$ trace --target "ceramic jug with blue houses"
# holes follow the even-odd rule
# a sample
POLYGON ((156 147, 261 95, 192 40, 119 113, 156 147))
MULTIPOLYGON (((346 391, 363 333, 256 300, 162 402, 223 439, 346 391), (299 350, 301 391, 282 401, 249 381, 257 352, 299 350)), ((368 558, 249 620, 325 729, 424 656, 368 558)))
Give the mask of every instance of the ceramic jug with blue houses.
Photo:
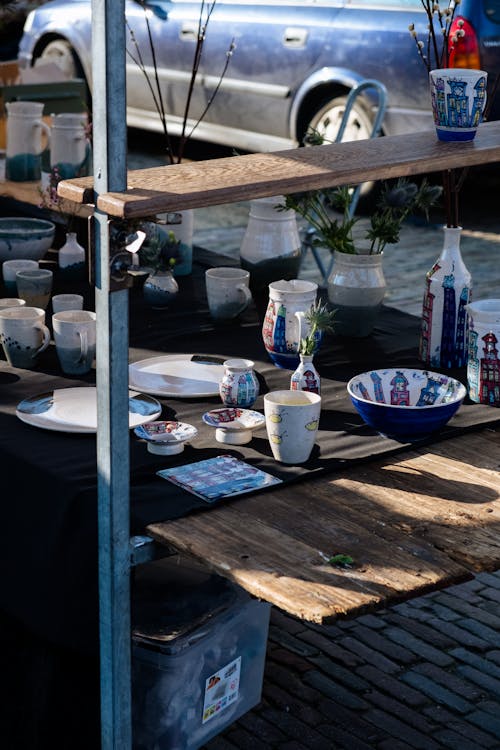
POLYGON ((265 348, 271 360, 277 367, 295 370, 300 363, 299 350, 300 340, 306 337, 309 332, 309 326, 304 315, 316 301, 318 286, 315 282, 297 279, 287 280, 282 279, 269 284, 269 299, 262 329, 262 335, 265 348))
POLYGON ((460 250, 461 227, 444 227, 444 245, 441 255, 426 275, 426 283, 423 302, 419 351, 419 357, 425 364, 437 369, 446 369, 464 367, 467 361, 467 306, 471 299, 472 282, 471 275, 463 261, 460 250))

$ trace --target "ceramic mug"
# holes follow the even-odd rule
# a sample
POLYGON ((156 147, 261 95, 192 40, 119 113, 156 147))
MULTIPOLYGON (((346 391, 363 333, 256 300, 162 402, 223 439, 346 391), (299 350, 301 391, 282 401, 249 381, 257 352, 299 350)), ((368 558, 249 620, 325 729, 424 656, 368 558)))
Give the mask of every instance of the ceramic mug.
POLYGON ((10 259, 12 260, 7 260, 2 263, 2 272, 5 290, 11 294, 17 295, 17 290, 16 273, 20 270, 29 270, 38 269, 39 265, 38 261, 29 259, 10 259))
POLYGON ((14 101, 5 103, 7 114, 6 167, 6 179, 19 182, 41 180, 41 158, 44 148, 42 140, 42 131, 50 144, 50 129, 43 119, 44 103, 25 101, 14 101))
POLYGON ((210 312, 214 319, 233 319, 246 309, 252 298, 249 287, 250 275, 249 271, 238 268, 228 267, 217 267, 209 269, 205 272, 207 300, 210 312))
POLYGON ((49 269, 29 269, 17 271, 16 276, 17 292, 19 297, 25 300, 28 305, 46 309, 51 296, 53 280, 53 272, 49 269))
POLYGON ((52 324, 57 355, 63 372, 72 375, 84 374, 90 371, 95 358, 96 346, 96 312, 84 310, 65 310, 52 315, 52 324))
POLYGON ((47 348, 50 342, 50 332, 45 323, 45 311, 40 308, 28 306, 18 306, 0 309, 0 340, 7 360, 12 366, 27 369, 33 369, 36 365, 38 355, 47 348))
POLYGON ((469 141, 474 139, 478 126, 482 120, 487 97, 487 72, 480 70, 456 68, 443 68, 429 71, 432 110, 438 139, 442 141, 469 141))
POLYGON ((58 176, 62 179, 69 179, 88 175, 89 171, 90 143, 86 131, 88 120, 86 113, 60 113, 52 116, 51 144, 50 149, 50 162, 51 170, 57 169, 58 176))
POLYGON ((18 307, 25 306, 27 302, 23 299, 17 298, 0 298, 0 309, 5 309, 11 307, 18 307))
POLYGON ((82 295, 78 294, 66 293, 68 294, 57 294, 52 297, 52 307, 53 313, 56 313, 68 310, 82 310, 84 300, 82 295))
POLYGON ((318 429, 321 409, 321 396, 315 393, 303 391, 282 390, 270 392, 264 395, 264 409, 267 433, 274 459, 285 464, 299 464, 308 460, 314 445, 318 429))

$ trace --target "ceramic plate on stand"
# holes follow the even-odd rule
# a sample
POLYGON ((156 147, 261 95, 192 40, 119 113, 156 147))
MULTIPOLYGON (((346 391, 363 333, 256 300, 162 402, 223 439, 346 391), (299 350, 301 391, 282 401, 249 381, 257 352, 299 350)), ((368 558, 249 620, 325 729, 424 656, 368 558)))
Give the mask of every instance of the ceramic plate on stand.
MULTIPOLYGON (((16 411, 17 417, 22 421, 33 426, 55 431, 77 433, 95 433, 97 429, 97 392, 94 386, 59 389, 25 399, 18 404, 16 411)), ((161 405, 155 398, 139 393, 129 391, 129 425, 131 429, 137 426, 156 419, 161 413, 161 405)))
POLYGON ((194 439, 198 435, 198 430, 193 426, 189 424, 175 421, 152 421, 133 429, 136 436, 146 441, 149 452, 161 455, 172 455, 177 454, 183 451, 185 443, 194 439))
POLYGON ((265 422, 265 416, 256 411, 237 407, 227 407, 225 408, 215 409, 205 413, 202 418, 205 423, 210 426, 215 427, 215 436, 217 441, 225 444, 242 445, 251 441, 253 431, 264 426, 265 422))
POLYGON ((187 398, 219 395, 219 385, 224 373, 222 361, 217 358, 208 356, 204 360, 202 355, 184 354, 176 354, 153 357, 141 360, 129 365, 129 386, 145 393, 164 396, 187 398))

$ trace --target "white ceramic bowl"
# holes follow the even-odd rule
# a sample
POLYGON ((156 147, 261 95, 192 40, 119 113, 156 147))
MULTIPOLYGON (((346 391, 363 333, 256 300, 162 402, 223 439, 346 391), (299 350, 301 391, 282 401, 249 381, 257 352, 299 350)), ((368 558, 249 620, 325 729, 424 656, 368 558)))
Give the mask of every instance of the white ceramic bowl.
POLYGON ((20 217, 0 217, 0 262, 12 259, 24 259, 39 260, 43 258, 52 244, 55 233, 55 224, 50 221, 41 219, 20 217))

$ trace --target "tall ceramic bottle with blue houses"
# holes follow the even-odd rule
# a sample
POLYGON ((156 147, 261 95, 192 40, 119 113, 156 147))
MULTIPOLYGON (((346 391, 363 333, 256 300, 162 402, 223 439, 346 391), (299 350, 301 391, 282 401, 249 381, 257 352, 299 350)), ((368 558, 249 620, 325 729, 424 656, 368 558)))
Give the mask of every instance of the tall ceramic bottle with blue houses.
POLYGON ((452 227, 444 226, 444 245, 440 256, 426 275, 426 285, 423 302, 419 354, 420 359, 432 368, 450 369, 465 366, 467 361, 467 311, 466 306, 471 300, 472 281, 471 276, 463 261, 460 250, 461 227, 452 227))

